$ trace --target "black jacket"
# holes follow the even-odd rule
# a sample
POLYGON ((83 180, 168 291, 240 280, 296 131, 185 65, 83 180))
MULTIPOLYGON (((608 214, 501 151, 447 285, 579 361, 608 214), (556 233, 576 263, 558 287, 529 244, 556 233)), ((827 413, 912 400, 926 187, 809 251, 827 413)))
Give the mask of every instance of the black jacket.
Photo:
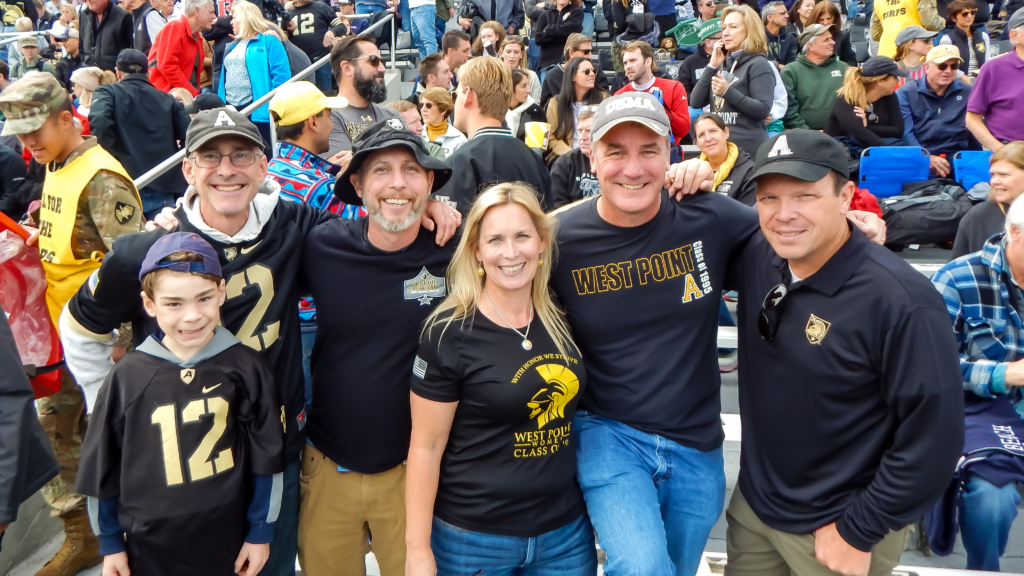
POLYGON ((858 66, 856 53, 852 46, 850 34, 847 30, 839 33, 838 38, 836 38, 833 50, 838 59, 850 66, 858 66))
MULTIPOLYGON (((542 84, 541 100, 539 104, 542 108, 546 108, 549 99, 559 94, 561 90, 564 73, 564 64, 559 64, 548 71, 542 84)), ((595 85, 603 91, 611 93, 608 80, 603 72, 599 70, 597 70, 595 85)))
POLYGON ((727 195, 748 206, 754 206, 756 199, 756 189, 755 182, 750 178, 754 168, 754 162, 746 151, 741 149, 735 164, 725 180, 716 188, 715 192, 727 195))
POLYGON ((19 506, 59 472, 59 467, 38 418, 34 402, 34 394, 27 378, 21 368, 21 358, 5 313, 0 307, 0 317, 6 318, 0 324, 0 365, 5 366, 0 372, 0 437, 4 439, 0 446, 0 523, 9 523, 16 520, 19 506))
POLYGON ((219 87, 220 75, 220 70, 223 60, 225 47, 232 41, 233 30, 230 16, 221 16, 215 22, 211 29, 201 32, 204 39, 212 43, 213 48, 212 61, 212 86, 215 94, 219 87))
POLYGON ((539 10, 539 17, 533 22, 535 43, 541 48, 537 65, 539 71, 561 63, 566 41, 570 34, 582 32, 584 13, 582 7, 576 7, 569 3, 559 12, 554 4, 550 2, 550 7, 539 10))
POLYGON ((986 48, 990 41, 983 27, 978 26, 972 30, 972 36, 969 40, 966 33, 959 28, 955 27, 943 31, 940 35, 935 38, 935 45, 939 45, 943 36, 948 36, 953 45, 957 47, 963 60, 961 70, 967 72, 968 64, 972 51, 979 70, 986 60, 986 48))
POLYGON ((786 65, 796 60, 799 50, 799 46, 796 35, 786 28, 782 28, 777 36, 765 30, 768 43, 768 56, 769 60, 779 65, 786 65))
POLYGON ((690 95, 690 107, 701 108, 711 105, 712 111, 718 113, 729 127, 731 141, 752 156, 756 155, 757 147, 767 139, 765 119, 769 116, 774 99, 775 73, 771 69, 772 65, 763 53, 729 55, 719 70, 731 71, 736 78, 722 98, 714 96, 711 90, 711 80, 714 75, 709 69, 704 71, 690 95))
POLYGON ((75 56, 66 56, 59 59, 54 66, 58 79, 69 92, 73 89, 73 84, 71 81, 71 74, 76 70, 84 66, 82 52, 75 56))
POLYGON ((86 6, 82 7, 80 14, 80 51, 83 56, 83 63, 87 66, 96 66, 104 70, 114 71, 118 54, 123 50, 133 48, 133 30, 134 24, 131 13, 111 3, 104 11, 102 21, 97 19, 97 15, 86 6))
POLYGON ((706 68, 710 60, 710 55, 706 53, 702 45, 698 45, 696 52, 686 57, 679 68, 678 71, 677 81, 682 83, 688 96, 692 93, 702 71, 706 68))
MULTIPOLYGON (((137 178, 179 150, 178 141, 184 142, 190 119, 182 104, 168 94, 156 89, 143 74, 130 74, 119 82, 100 86, 94 93, 89 118, 91 135, 95 136, 102 147, 117 158, 132 178, 137 178)), ((183 194, 187 186, 181 171, 171 169, 140 191, 145 211, 147 192, 176 198, 183 194)))
POLYGON ((570 203, 599 194, 600 188, 596 175, 592 171, 589 158, 578 148, 557 158, 551 167, 551 189, 546 203, 552 210, 570 203))
POLYGON ((24 183, 27 170, 25 161, 13 150, 7 146, 0 145, 0 211, 15 221, 19 220, 24 214, 27 203, 22 200, 20 192, 24 183))

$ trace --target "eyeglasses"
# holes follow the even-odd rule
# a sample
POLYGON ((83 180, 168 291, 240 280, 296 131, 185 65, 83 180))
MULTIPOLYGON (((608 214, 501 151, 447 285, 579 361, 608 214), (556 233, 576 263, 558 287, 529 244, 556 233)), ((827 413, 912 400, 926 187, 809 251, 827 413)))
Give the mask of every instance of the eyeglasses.
POLYGON ((946 71, 949 67, 954 71, 958 70, 960 65, 960 61, 954 61, 952 62, 946 62, 935 64, 936 68, 940 71, 946 71))
POLYGON ((429 110, 433 108, 433 103, 429 102, 421 102, 419 106, 421 110, 429 110))
POLYGON ((252 150, 245 150, 232 152, 228 154, 222 154, 215 152, 200 152, 190 157, 196 165, 201 168, 215 168, 221 165, 223 157, 228 157, 232 165, 238 167, 252 166, 262 154, 252 150))
POLYGON ((765 341, 770 342, 773 340, 778 330, 781 313, 781 304, 788 292, 788 287, 784 284, 778 284, 765 296, 758 321, 758 329, 760 334, 765 341))
POLYGON ((379 67, 383 62, 383 60, 380 56, 375 54, 370 54, 372 55, 367 55, 358 57, 353 59, 353 61, 357 60, 366 59, 371 66, 375 68, 379 67))
POLYGON ((959 14, 965 16, 971 16, 975 15, 978 11, 977 9, 962 9, 959 14))
POLYGON ((588 76, 593 74, 595 73, 594 69, 590 68, 581 68, 578 72, 588 76))

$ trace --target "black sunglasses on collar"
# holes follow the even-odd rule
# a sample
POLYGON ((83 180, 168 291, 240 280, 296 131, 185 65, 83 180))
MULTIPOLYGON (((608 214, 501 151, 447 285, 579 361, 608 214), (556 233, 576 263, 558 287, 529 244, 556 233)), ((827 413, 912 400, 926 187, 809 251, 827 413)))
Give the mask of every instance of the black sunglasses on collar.
POLYGON ((781 317, 781 304, 788 293, 788 289, 786 285, 780 283, 769 291, 763 301, 762 308, 758 320, 758 329, 761 336, 766 342, 772 342, 778 330, 781 317))

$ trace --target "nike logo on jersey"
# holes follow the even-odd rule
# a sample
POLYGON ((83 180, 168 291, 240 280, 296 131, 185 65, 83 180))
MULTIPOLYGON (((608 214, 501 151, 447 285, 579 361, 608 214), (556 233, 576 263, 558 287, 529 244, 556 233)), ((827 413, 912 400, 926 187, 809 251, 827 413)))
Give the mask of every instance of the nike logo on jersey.
POLYGON ((211 387, 205 387, 205 385, 202 389, 202 393, 206 394, 212 391, 222 385, 222 383, 218 383, 218 384, 211 387))
POLYGON ((249 247, 245 248, 241 248, 240 251, 243 255, 247 254, 257 247, 258 245, 262 243, 262 239, 260 241, 253 245, 249 247))

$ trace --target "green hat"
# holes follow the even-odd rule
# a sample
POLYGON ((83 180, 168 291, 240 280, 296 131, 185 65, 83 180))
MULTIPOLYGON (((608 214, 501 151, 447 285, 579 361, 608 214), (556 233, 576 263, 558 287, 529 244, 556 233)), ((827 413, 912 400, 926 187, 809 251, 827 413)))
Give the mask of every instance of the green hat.
POLYGON ((27 46, 38 47, 38 41, 36 35, 26 36, 18 38, 17 43, 19 47, 23 47, 27 46))
POLYGON ((721 33, 721 22, 719 18, 714 18, 709 20, 700 26, 697 31, 698 43, 702 42, 708 38, 716 34, 721 33))
POLYGON ((695 18, 680 22, 666 33, 666 35, 673 35, 678 46, 692 46, 698 44, 697 33, 700 22, 696 17, 695 18))
POLYGON ((40 129, 54 108, 63 103, 67 98, 67 94, 52 74, 33 74, 11 83, 0 95, 0 110, 7 118, 0 136, 9 136, 29 133, 40 129))

